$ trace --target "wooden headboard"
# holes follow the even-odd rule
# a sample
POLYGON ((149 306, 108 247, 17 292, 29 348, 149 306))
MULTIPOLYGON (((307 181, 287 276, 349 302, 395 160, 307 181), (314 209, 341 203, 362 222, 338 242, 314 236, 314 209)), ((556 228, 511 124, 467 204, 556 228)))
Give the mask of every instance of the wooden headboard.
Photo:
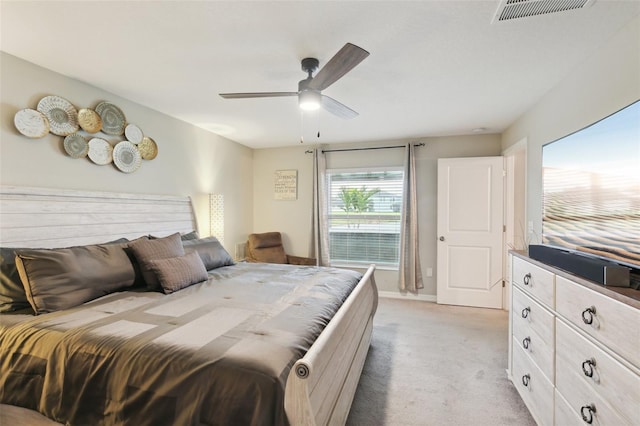
POLYGON ((0 186, 0 247, 49 248, 101 243, 124 237, 132 239, 145 235, 165 236, 177 232, 185 233, 198 229, 191 198, 184 196, 156 195, 118 193, 7 186, 0 186))

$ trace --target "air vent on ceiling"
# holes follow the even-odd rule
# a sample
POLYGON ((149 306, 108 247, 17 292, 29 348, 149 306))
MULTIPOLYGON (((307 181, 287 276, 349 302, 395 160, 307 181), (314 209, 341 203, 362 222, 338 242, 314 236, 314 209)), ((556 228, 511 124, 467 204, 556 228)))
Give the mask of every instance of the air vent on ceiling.
POLYGON ((594 0, 500 0, 493 22, 503 21, 520 18, 524 18, 539 15, 560 12, 589 7, 596 1, 594 0))

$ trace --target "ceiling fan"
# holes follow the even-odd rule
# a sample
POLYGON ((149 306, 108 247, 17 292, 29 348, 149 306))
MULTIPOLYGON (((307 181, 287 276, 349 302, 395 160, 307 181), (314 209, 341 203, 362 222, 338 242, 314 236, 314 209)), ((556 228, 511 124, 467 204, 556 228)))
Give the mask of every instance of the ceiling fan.
POLYGON ((315 58, 306 58, 301 61, 302 70, 307 73, 308 77, 298 82, 298 92, 265 92, 243 93, 221 93, 220 96, 226 99, 298 96, 299 107, 304 110, 314 110, 322 107, 336 116, 346 119, 350 119, 359 116, 357 112, 332 98, 321 93, 325 89, 342 77, 368 56, 369 52, 351 43, 346 43, 326 64, 323 68, 318 71, 314 78, 313 73, 318 69, 319 61, 315 58))

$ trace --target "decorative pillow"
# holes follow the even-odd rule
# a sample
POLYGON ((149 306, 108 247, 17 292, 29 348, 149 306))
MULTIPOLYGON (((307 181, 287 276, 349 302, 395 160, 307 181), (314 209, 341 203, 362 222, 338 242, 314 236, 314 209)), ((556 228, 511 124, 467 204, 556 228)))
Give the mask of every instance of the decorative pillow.
POLYGON ((188 232, 190 233, 182 234, 181 237, 182 241, 195 240, 199 239, 199 235, 197 231, 193 230, 195 231, 188 232))
MULTIPOLYGON (((196 230, 183 234, 180 235, 181 240, 184 241, 190 240, 194 240, 199 238, 199 236, 198 232, 196 230)), ((158 239, 163 237, 159 237, 152 235, 148 235, 149 240, 150 239, 158 239)))
POLYGON ((36 314, 52 312, 72 307, 132 285, 135 277, 134 269, 121 244, 104 244, 55 249, 24 249, 16 252, 16 265, 28 299, 36 314))
MULTIPOLYGON (((16 266, 15 256, 17 251, 28 250, 27 248, 0 248, 0 313, 9 312, 26 309, 31 309, 31 305, 28 300, 16 266)), ((110 244, 125 243, 129 241, 126 237, 115 240, 103 244, 110 244)))
POLYGON ((31 306, 28 300, 17 269, 15 259, 15 252, 20 248, 0 248, 0 313, 6 312, 10 312, 27 308, 31 306))
POLYGON ((166 237, 154 239, 139 239, 133 242, 129 246, 134 254, 136 259, 140 266, 141 272, 148 289, 153 290, 160 290, 161 287, 155 273, 150 267, 149 261, 169 258, 181 256, 185 254, 179 232, 166 237))
POLYGON ((156 275, 165 294, 169 294, 199 282, 205 281, 209 278, 204 265, 200 257, 197 252, 191 252, 187 254, 179 257, 151 260, 147 261, 148 266, 156 275))
POLYGON ((150 238, 146 235, 138 238, 132 241, 126 240, 127 242, 122 245, 124 250, 133 266, 135 273, 135 278, 134 282, 133 287, 140 288, 146 287, 146 283, 142 274, 141 268, 135 255, 131 248, 131 244, 137 241, 142 240, 147 240, 150 238))
POLYGON ((218 240, 214 237, 209 237, 201 239, 182 241, 185 252, 197 251, 206 269, 209 270, 224 266, 233 265, 234 261, 218 240))

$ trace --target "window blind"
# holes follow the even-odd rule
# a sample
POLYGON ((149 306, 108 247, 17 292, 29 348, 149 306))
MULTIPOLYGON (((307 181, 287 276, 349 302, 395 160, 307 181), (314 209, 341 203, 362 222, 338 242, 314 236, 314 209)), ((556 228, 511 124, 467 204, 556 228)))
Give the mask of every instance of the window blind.
POLYGON ((369 170, 327 170, 327 179, 329 246, 330 257, 332 265, 357 265, 375 263, 381 266, 397 267, 399 260, 400 226, 403 189, 403 170, 382 168, 369 170))

